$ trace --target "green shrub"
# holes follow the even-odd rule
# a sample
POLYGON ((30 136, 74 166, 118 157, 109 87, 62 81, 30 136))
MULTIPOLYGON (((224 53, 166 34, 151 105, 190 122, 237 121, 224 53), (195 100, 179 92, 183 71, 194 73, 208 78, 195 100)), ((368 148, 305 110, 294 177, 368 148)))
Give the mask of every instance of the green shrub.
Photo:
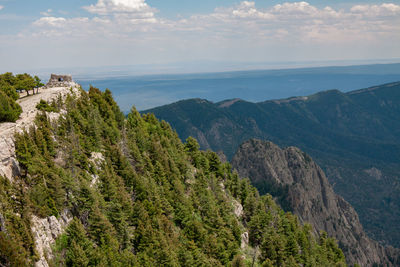
POLYGON ((50 106, 48 102, 42 99, 41 99, 39 103, 36 106, 37 109, 42 111, 51 112, 57 112, 59 111, 54 101, 50 106))
POLYGON ((19 117, 22 112, 22 108, 15 101, 15 100, 9 97, 1 90, 0 91, 0 122, 15 122, 19 117))

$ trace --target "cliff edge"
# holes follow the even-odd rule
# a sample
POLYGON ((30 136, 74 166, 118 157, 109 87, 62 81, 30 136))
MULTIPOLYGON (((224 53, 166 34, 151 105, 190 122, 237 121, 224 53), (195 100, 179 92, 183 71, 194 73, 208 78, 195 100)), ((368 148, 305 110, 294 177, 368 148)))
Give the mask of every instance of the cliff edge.
POLYGON ((275 194, 285 205, 305 223, 310 223, 314 229, 326 231, 330 235, 339 241, 339 245, 343 251, 349 264, 357 263, 363 266, 372 266, 376 263, 386 266, 398 266, 400 252, 396 249, 383 247, 377 242, 369 238, 364 231, 356 212, 350 204, 334 192, 323 171, 308 155, 297 148, 293 147, 282 149, 270 142, 251 139, 241 145, 232 160, 232 165, 238 172, 241 177, 249 177, 254 185, 263 193, 275 194), (268 192, 271 188, 274 192, 268 192))

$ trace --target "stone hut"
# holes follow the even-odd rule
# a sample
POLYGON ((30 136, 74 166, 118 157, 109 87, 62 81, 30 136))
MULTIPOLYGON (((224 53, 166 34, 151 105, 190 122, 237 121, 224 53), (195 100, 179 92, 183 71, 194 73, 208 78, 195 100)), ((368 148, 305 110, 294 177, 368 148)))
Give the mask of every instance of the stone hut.
POLYGON ((75 84, 72 79, 72 76, 70 75, 61 75, 51 74, 51 76, 47 84, 46 85, 47 88, 58 87, 63 87, 74 86, 75 84))

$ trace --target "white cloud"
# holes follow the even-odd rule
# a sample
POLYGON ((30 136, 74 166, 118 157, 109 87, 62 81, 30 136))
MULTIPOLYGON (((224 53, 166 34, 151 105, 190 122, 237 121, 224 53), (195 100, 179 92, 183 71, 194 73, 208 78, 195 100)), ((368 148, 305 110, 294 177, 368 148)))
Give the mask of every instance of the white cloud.
POLYGON ((341 42, 346 43, 356 40, 364 40, 369 41, 380 38, 384 35, 399 37, 400 27, 400 6, 395 4, 367 5, 356 5, 347 10, 341 9, 335 9, 331 7, 318 8, 306 2, 299 2, 278 4, 268 9, 258 9, 254 1, 243 1, 238 5, 228 8, 218 8, 213 13, 205 15, 194 15, 188 18, 173 21, 157 18, 151 7, 143 0, 98 0, 97 4, 85 7, 89 12, 99 15, 92 18, 73 18, 67 19, 60 17, 45 16, 32 24, 37 27, 36 31, 42 31, 47 34, 54 32, 48 28, 57 27, 64 27, 69 34, 81 36, 84 30, 89 34, 100 34, 104 36, 118 36, 135 38, 135 34, 142 32, 152 33, 151 38, 161 38, 156 34, 165 35, 168 39, 168 34, 181 35, 179 32, 201 36, 207 36, 218 39, 231 39, 247 37, 263 41, 274 42, 274 36, 280 42, 285 40, 289 43, 295 42, 341 42))
POLYGON ((65 24, 67 20, 65 18, 59 17, 43 17, 33 23, 36 26, 48 26, 57 27, 61 27, 65 24))
POLYGON ((363 53, 383 58, 389 55, 400 57, 400 47, 396 46, 400 41, 400 6, 395 4, 359 5, 344 9, 327 6, 317 7, 305 2, 284 3, 263 9, 258 7, 254 1, 244 1, 234 6, 216 9, 211 13, 191 16, 174 20, 161 18, 144 0, 98 0, 96 4, 83 8, 91 13, 87 17, 45 16, 35 21, 31 27, 20 33, 20 38, 31 39, 22 43, 38 43, 50 39, 52 43, 60 42, 55 47, 62 45, 73 54, 81 53, 78 59, 89 58, 97 61, 103 58, 106 64, 130 63, 167 60, 172 61, 205 59, 244 60, 314 60, 320 57, 345 57, 345 53, 354 58, 363 53))
POLYGON ((400 15, 400 6, 395 4, 389 3, 384 3, 380 5, 358 5, 354 6, 351 8, 351 12, 364 16, 374 17, 387 16, 396 16, 400 15))
POLYGON ((0 4, 0 9, 1 11, 4 7, 5 6, 1 6, 0 4))
POLYGON ((306 2, 293 2, 295 3, 290 3, 278 4, 273 7, 271 11, 273 13, 277 13, 289 15, 311 15, 311 16, 315 15, 318 11, 319 10, 315 7, 306 2))
POLYGON ((242 18, 254 18, 267 19, 271 19, 274 17, 271 14, 258 11, 255 6, 255 2, 243 1, 232 12, 233 15, 242 18))
POLYGON ((50 17, 53 10, 51 9, 46 10, 48 11, 40 12, 41 15, 46 17, 50 17))
MULTIPOLYGON (((76 36, 80 37, 84 35, 91 36, 120 37, 128 37, 136 32, 144 32, 153 31, 155 27, 163 26, 164 21, 155 19, 155 9, 151 8, 144 0, 98 0, 97 4, 82 7, 89 12, 95 14, 93 18, 85 17, 67 18, 59 17, 53 17, 49 15, 41 18, 33 23, 36 28, 35 36, 60 36, 60 32, 52 30, 52 28, 63 28, 65 35, 70 38, 76 36)), ((47 13, 52 12, 49 9, 47 13)))
POLYGON ((235 31, 237 36, 262 39, 264 42, 285 41, 288 43, 293 42, 307 42, 346 43, 363 40, 368 41, 379 40, 382 36, 399 38, 400 26, 400 6, 395 4, 367 5, 357 5, 347 10, 341 9, 337 9, 327 6, 323 8, 318 8, 306 2, 299 2, 278 4, 268 9, 257 9, 255 3, 250 1, 244 1, 234 7, 222 9, 217 9, 214 14, 200 17, 203 21, 209 22, 208 29, 224 27, 235 31))
MULTIPOLYGON (((82 7, 89 12, 96 15, 96 16, 88 20, 85 26, 90 29, 90 33, 98 33, 112 36, 114 37, 119 34, 123 36, 130 32, 147 31, 151 30, 151 28, 157 24, 161 24, 162 22, 157 20, 155 16, 156 9, 151 7, 143 0, 98 0, 96 4, 82 7)), ((73 32, 72 27, 70 32, 73 32)), ((73 25, 69 25, 68 26, 73 27, 73 25)))
POLYGON ((154 17, 154 9, 149 6, 144 0, 98 0, 97 4, 84 7, 88 12, 101 15, 106 15, 118 13, 128 13, 137 15, 144 18, 154 17))

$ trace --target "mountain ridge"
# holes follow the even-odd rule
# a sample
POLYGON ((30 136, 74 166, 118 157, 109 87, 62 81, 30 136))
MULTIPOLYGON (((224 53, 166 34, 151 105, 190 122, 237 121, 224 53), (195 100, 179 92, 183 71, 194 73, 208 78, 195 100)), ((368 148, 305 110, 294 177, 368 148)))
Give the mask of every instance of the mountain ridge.
POLYGON ((400 263, 400 249, 385 248, 367 237, 355 211, 343 198, 335 194, 324 173, 307 154, 295 147, 280 148, 271 142, 251 139, 240 145, 232 160, 232 168, 238 171, 241 177, 249 177, 253 184, 259 189, 261 194, 270 193, 277 198, 279 203, 288 208, 304 223, 310 223, 316 229, 326 231, 330 236, 334 236, 339 242, 349 264, 357 263, 363 266, 370 266, 374 264, 396 266, 400 263), (275 189, 280 187, 283 192, 275 189))
POLYGON ((225 108, 218 108, 217 104, 208 101, 203 103, 190 100, 182 101, 143 112, 151 112, 170 123, 183 139, 192 136, 198 139, 202 149, 211 149, 224 152, 228 159, 232 157, 239 145, 248 139, 255 138, 263 140, 269 140, 282 147, 295 146, 309 154, 322 168, 338 194, 342 195, 357 211, 367 233, 374 239, 400 247, 400 236, 395 227, 400 221, 400 198, 400 122, 400 82, 394 82, 346 93, 335 90, 312 95, 305 100, 276 103, 270 100, 256 103, 238 101, 225 108), (382 172, 383 179, 379 181, 367 173, 370 168, 375 168, 382 172))

